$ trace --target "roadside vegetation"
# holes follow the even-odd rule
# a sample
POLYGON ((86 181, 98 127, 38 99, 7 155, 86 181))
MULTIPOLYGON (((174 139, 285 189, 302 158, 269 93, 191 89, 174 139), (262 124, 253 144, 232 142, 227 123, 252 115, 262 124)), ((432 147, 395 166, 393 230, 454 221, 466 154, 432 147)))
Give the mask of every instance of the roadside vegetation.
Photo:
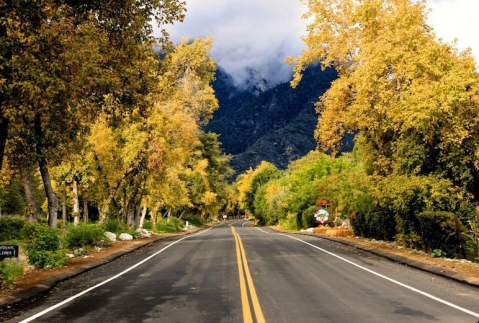
POLYGON ((296 86, 301 80, 303 70, 311 64, 337 68, 338 77, 316 105, 320 115, 315 135, 320 149, 329 155, 314 152, 290 164, 284 172, 265 162, 239 176, 235 186, 240 209, 250 216, 255 216, 259 224, 276 224, 295 230, 313 226, 313 215, 318 199, 332 201, 334 218, 349 222, 358 236, 397 242, 402 245, 423 250, 435 256, 462 257, 479 262, 478 244, 479 160, 479 76, 474 58, 469 51, 462 52, 436 38, 431 27, 427 25, 425 1, 396 0, 390 1, 371 1, 334 0, 322 2, 306 2, 310 24, 304 39, 307 48, 301 56, 288 59, 296 73, 292 85, 296 86), (346 133, 355 133, 355 147, 353 152, 339 155, 341 140, 346 133))
MULTIPOLYGON (((184 19, 184 2, 173 0, 163 1, 149 0, 141 2, 128 1, 123 4, 85 1, 47 1, 37 5, 23 6, 14 1, 2 4, 0 23, 1 58, 0 65, 0 243, 19 244, 26 252, 29 262, 38 268, 61 267, 68 259, 67 254, 79 249, 107 246, 110 242, 104 232, 129 234, 135 238, 146 234, 141 229, 157 232, 181 232, 186 221, 197 226, 227 211, 229 190, 227 179, 232 173, 228 156, 223 155, 216 134, 203 132, 202 128, 211 118, 218 105, 210 84, 214 78, 217 63, 210 57, 211 39, 183 40, 174 46, 170 41, 164 26, 184 19), (152 38, 153 22, 157 23, 162 32, 161 38, 152 38)), ((0 275, 2 282, 11 283, 13 275, 12 262, 4 261, 1 265, 0 275)))

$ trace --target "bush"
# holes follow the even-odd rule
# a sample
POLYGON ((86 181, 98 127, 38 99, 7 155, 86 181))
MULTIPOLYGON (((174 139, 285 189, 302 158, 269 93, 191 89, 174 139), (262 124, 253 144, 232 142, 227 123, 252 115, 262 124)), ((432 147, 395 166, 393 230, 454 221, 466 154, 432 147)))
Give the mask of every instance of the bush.
POLYGON ((58 228, 51 228, 45 225, 37 224, 26 224, 22 231, 22 235, 26 241, 26 251, 29 259, 29 263, 39 268, 56 267, 61 267, 68 261, 63 250, 58 250, 60 242, 60 233, 58 228))
POLYGON ((184 222, 182 220, 175 217, 171 217, 169 223, 167 223, 167 219, 163 218, 159 219, 156 226, 157 231, 162 232, 181 232, 184 226, 184 222))
POLYGON ((186 222, 187 220, 191 226, 192 225, 196 227, 200 227, 203 225, 203 221, 200 218, 193 215, 191 215, 187 214, 183 216, 182 220, 186 222))
POLYGON ((147 230, 151 230, 150 231, 153 229, 153 225, 151 221, 149 220, 145 220, 143 224, 143 228, 147 230))
POLYGON ((1 262, 0 263, 0 285, 6 285, 7 287, 13 284, 15 278, 23 275, 23 264, 17 259, 7 259, 1 262))
POLYGON ((95 224, 90 224, 80 223, 77 227, 71 226, 69 227, 67 232, 63 239, 67 248, 75 249, 76 248, 84 248, 90 246, 99 246, 103 247, 109 244, 109 239, 105 239, 105 231, 101 225, 95 224))
POLYGON ((366 213, 358 213, 354 215, 351 219, 351 223, 354 229, 355 235, 371 238, 382 240, 391 241, 395 239, 396 230, 395 217, 387 213, 383 211, 373 211, 366 213))
POLYGON ((284 219, 280 219, 278 225, 285 229, 290 230, 298 230, 299 227, 296 214, 288 213, 287 217, 284 219))
POLYGON ((118 233, 122 232, 122 226, 118 219, 110 219, 103 224, 103 229, 106 231, 114 233, 118 233))
POLYGON ((421 237, 424 244, 424 251, 427 252, 436 249, 440 250, 450 255, 456 254, 459 250, 459 239, 456 228, 455 215, 449 212, 434 212, 428 211, 417 214, 417 216, 419 223, 418 233, 421 237))
POLYGON ((304 229, 310 228, 311 227, 316 226, 314 222, 314 215, 317 210, 318 210, 318 206, 311 206, 302 213, 302 225, 304 229))
POLYGON ((27 223, 23 218, 16 216, 5 216, 0 218, 0 241, 4 241, 21 239, 21 232, 23 228, 27 223))

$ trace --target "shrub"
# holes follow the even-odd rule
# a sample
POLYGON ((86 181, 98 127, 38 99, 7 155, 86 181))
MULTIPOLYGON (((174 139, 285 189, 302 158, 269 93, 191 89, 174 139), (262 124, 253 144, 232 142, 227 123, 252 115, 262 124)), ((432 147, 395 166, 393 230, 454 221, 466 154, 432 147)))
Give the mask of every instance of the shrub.
POLYGON ((302 213, 302 225, 304 229, 311 228, 309 227, 315 226, 314 219, 314 215, 317 210, 318 210, 318 206, 311 206, 302 213))
POLYGON ((108 219, 103 225, 103 229, 106 231, 114 233, 118 233, 122 232, 122 226, 118 219, 108 219))
POLYGON ((288 230, 298 230, 299 227, 296 215, 292 213, 288 213, 287 217, 284 219, 280 219, 278 225, 288 230))
POLYGON ((39 224, 34 225, 32 224, 27 224, 22 231, 22 235, 26 241, 26 251, 29 259, 29 263, 39 268, 54 267, 61 267, 67 262, 68 258, 65 257, 64 251, 58 250, 60 241, 60 236, 59 229, 55 228, 51 228, 45 225, 39 224))
POLYGON ((358 213, 354 215, 351 219, 351 223, 353 226, 354 231, 356 235, 371 238, 382 240, 392 241, 395 237, 396 231, 395 217, 387 212, 377 210, 365 213, 358 213))
POLYGON ((192 225, 196 227, 200 227, 203 225, 203 221, 200 218, 193 215, 192 215, 187 214, 183 216, 182 220, 187 221, 188 221, 190 225, 192 225))
POLYGON ((23 228, 27 223, 23 218, 16 216, 5 216, 0 218, 0 241, 4 241, 11 240, 21 239, 21 232, 23 228))
POLYGON ((105 239, 105 231, 101 225, 95 224, 89 224, 81 223, 76 227, 70 226, 64 238, 65 246, 72 249, 77 248, 84 248, 90 246, 99 246, 103 247, 109 244, 109 239, 105 239))
POLYGON ((424 244, 424 251, 428 252, 431 250, 437 249, 451 255, 458 253, 459 239, 456 228, 455 215, 449 212, 435 212, 427 211, 418 214, 417 216, 419 223, 418 233, 421 237, 424 244))
POLYGON ((23 275, 23 266, 22 262, 17 259, 7 259, 1 262, 0 263, 0 285, 6 285, 7 287, 13 284, 15 278, 23 275))
POLYGON ((148 230, 152 230, 153 226, 152 222, 149 220, 145 220, 143 226, 144 229, 148 230))
POLYGON ((181 232, 184 226, 184 222, 180 219, 171 216, 169 224, 167 221, 167 219, 163 218, 159 219, 156 227, 158 232, 181 232))

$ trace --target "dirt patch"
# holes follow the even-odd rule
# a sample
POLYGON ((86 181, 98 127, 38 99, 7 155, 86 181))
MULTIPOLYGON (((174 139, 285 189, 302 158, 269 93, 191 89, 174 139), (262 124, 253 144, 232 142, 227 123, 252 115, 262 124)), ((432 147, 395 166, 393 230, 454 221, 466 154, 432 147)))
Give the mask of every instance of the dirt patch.
MULTIPOLYGON (((427 254, 411 249, 404 248, 399 246, 394 246, 391 242, 377 241, 368 241, 365 239, 353 237, 335 237, 334 240, 342 240, 351 242, 366 247, 378 249, 382 251, 407 258, 407 259, 420 262, 443 269, 466 275, 473 277, 479 281, 479 264, 470 262, 465 260, 441 258, 434 258, 427 254)), ((291 231, 275 226, 275 230, 287 233, 291 233, 291 231)), ((303 232, 303 233, 314 236, 324 237, 326 235, 303 232)))

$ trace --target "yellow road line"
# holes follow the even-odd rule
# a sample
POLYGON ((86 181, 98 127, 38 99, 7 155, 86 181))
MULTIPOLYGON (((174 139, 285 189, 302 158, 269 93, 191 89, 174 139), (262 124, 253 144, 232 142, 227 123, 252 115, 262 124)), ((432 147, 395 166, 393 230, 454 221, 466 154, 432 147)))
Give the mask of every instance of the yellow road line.
MULTIPOLYGON (((265 323, 265 320, 263 314, 256 292, 251 274, 249 268, 243 244, 241 239, 239 235, 235 230, 233 226, 231 226, 233 234, 235 235, 237 246, 237 254, 239 259, 238 250, 238 242, 239 244, 239 248, 241 252, 241 255, 243 262, 249 289, 255 313, 257 323, 265 323)), ((240 277, 240 285, 242 278, 244 282, 244 278, 240 277)), ((243 272, 241 269, 241 273, 243 272)), ((245 322, 247 322, 246 320, 245 318, 245 322)), ((249 302, 248 307, 249 309, 249 302)), ((244 306, 243 309, 244 311, 244 306)))
POLYGON ((236 247, 237 259, 239 274, 240 288, 241 294, 242 306, 244 322, 247 323, 251 323, 253 322, 250 305, 249 303, 247 291, 245 281, 243 270, 243 266, 242 261, 238 238, 234 232, 234 230, 232 226, 234 237, 235 235, 236 247))

